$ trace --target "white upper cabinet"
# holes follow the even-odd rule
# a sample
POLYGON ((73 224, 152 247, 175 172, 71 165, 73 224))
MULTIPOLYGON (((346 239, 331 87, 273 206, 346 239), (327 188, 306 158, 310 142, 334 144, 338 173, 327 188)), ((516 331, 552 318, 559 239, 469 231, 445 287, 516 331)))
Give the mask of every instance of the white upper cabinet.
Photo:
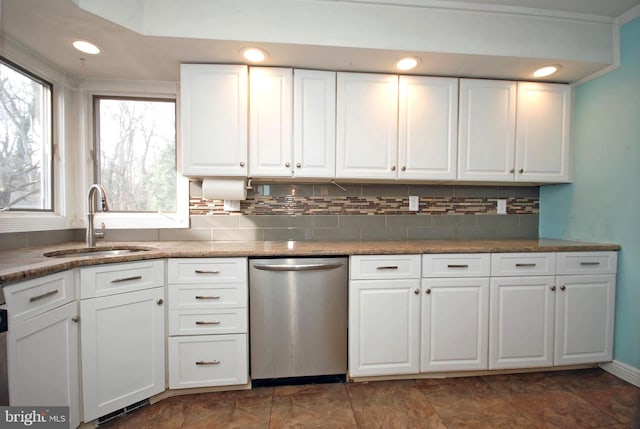
POLYGON ((568 85, 543 83, 461 79, 460 88, 459 151, 458 179, 480 181, 550 182, 566 182, 570 181, 569 143, 571 90, 568 85))
POLYGON ((526 82, 519 82, 518 89, 516 139, 516 180, 530 182, 568 182, 570 179, 569 156, 571 90, 568 85, 526 82))
POLYGON ((182 174, 189 176, 247 176, 247 111, 248 68, 243 65, 223 65, 181 64, 180 97, 181 142, 180 147, 182 174))
POLYGON ((335 133, 336 73, 333 72, 295 69, 293 77, 293 92, 294 96, 293 107, 293 177, 316 177, 331 178, 335 177, 335 133))
POLYGON ((456 178, 458 106, 458 78, 441 78, 414 76, 399 76, 398 144, 398 178, 403 179, 432 180, 451 180, 456 178))
POLYGON ((337 73, 337 97, 336 178, 369 179, 395 179, 397 167, 397 135, 398 75, 350 73, 337 73))
POLYGON ((468 79, 460 79, 460 86, 458 179, 465 180, 488 181, 512 181, 514 176, 515 148, 516 106, 517 86, 516 82, 468 79))
POLYGON ((293 100, 292 91, 293 69, 286 68, 251 67, 250 71, 249 106, 250 111, 249 128, 249 175, 255 177, 290 177, 292 169, 292 110, 293 100))

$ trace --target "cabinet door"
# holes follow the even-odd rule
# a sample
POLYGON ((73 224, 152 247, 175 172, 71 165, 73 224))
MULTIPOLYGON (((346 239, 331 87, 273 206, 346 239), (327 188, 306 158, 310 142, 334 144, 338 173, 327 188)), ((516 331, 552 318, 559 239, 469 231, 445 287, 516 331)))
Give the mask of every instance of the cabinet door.
POLYGON ((456 178, 457 158, 458 87, 458 79, 409 76, 399 76, 398 162, 399 166, 398 177, 402 179, 435 180, 450 180, 456 178))
POLYGON ((420 279, 411 280, 390 280, 352 281, 350 285, 349 316, 349 372, 352 377, 419 373, 419 316, 420 300, 419 291, 420 279))
POLYGON ((536 367, 542 367, 553 366, 554 299, 555 276, 540 276, 538 277, 513 277, 491 278, 490 298, 489 369, 536 367))
POLYGON ((294 158, 293 173, 295 177, 312 177, 335 178, 335 106, 336 72, 305 70, 294 70, 293 135, 294 158))
POLYGON ((348 73, 337 73, 337 115, 336 154, 336 178, 395 179, 397 174, 397 126, 398 80, 396 75, 348 73))
POLYGON ((487 369, 489 278, 474 278, 458 279, 422 279, 421 355, 421 372, 438 371, 479 370, 487 369))
POLYGON ((250 101, 249 146, 249 175, 256 177, 291 177, 292 170, 292 69, 286 68, 251 67, 250 72, 250 101))
POLYGON ((77 315, 77 302, 72 302, 21 323, 12 326, 8 333, 7 344, 10 406, 70 406, 69 427, 74 428, 80 424, 79 404, 78 325, 73 320, 77 315))
POLYGON ((460 79, 459 143, 458 160, 458 178, 462 180, 493 181, 510 181, 514 180, 516 109, 516 83, 503 81, 460 79))
POLYGON ((181 158, 182 174, 198 176, 247 176, 247 166, 248 68, 242 65, 208 65, 184 64, 181 67, 180 88, 181 158))
POLYGON ((571 90, 568 85, 526 82, 519 82, 518 88, 516 139, 516 180, 531 182, 568 182, 570 178, 569 159, 571 90))
POLYGON ((557 276, 555 344, 555 354, 554 365, 568 365, 612 361, 614 315, 615 297, 615 275, 584 275, 582 276, 557 276))
POLYGON ((164 391, 165 385, 165 325, 163 300, 164 296, 164 288, 150 289, 97 298, 81 300, 81 342, 83 377, 84 421, 89 421, 164 391))

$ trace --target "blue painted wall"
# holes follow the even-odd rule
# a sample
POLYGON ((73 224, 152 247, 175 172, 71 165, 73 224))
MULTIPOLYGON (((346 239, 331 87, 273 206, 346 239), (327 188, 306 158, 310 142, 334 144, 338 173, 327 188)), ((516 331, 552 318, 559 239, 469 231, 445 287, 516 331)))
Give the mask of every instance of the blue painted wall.
POLYGON ((615 243, 621 244, 622 249, 619 254, 614 351, 614 359, 640 370, 640 17, 621 26, 621 64, 618 69, 575 88, 573 138, 573 184, 565 185, 542 186, 540 192, 540 215, 539 232, 541 237, 615 243))

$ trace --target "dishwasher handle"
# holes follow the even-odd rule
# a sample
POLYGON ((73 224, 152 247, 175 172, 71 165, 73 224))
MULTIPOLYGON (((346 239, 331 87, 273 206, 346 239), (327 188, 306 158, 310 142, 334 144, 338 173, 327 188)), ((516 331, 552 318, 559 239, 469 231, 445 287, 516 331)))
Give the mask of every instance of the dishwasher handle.
POLYGON ((255 265, 252 267, 259 270, 270 271, 300 271, 323 270, 327 270, 339 268, 343 266, 343 263, 318 263, 314 264, 269 264, 255 265))

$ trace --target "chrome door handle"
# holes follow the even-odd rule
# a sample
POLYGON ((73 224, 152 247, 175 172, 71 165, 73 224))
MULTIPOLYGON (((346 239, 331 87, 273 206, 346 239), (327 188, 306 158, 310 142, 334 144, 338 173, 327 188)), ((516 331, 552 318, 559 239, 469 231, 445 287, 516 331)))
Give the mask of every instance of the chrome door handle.
POLYGON ((56 290, 52 290, 47 292, 40 295, 34 296, 29 298, 29 302, 33 302, 52 296, 60 292, 57 289, 56 290))
POLYGON ((378 270, 396 270, 400 267, 396 266, 380 266, 375 268, 378 270))
POLYGON ((446 266, 449 268, 467 268, 470 266, 467 264, 450 264, 446 266))
POLYGON ((195 272, 197 274, 218 274, 221 272, 218 270, 206 270, 196 269, 195 272))
POLYGON ((220 364, 220 361, 216 360, 212 360, 214 361, 196 361, 195 364, 198 365, 215 365, 220 364))
POLYGON ((216 325, 220 324, 220 321, 196 321, 195 324, 198 325, 216 325))
POLYGON ((142 278, 141 274, 136 276, 127 277, 123 278, 119 278, 112 280, 111 279, 111 283, 117 283, 129 281, 139 280, 143 279, 142 278))
POLYGON ((199 300, 214 299, 220 299, 220 296, 195 296, 195 299, 199 300))

